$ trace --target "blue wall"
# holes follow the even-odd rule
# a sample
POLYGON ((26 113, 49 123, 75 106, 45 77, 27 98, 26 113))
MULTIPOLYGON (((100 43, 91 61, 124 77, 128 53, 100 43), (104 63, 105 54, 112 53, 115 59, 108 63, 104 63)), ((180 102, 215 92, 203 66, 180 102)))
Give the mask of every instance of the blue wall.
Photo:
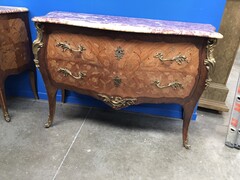
MULTIPOLYGON (((0 5, 19 6, 27 7, 30 11, 30 18, 43 15, 51 11, 66 11, 88 13, 99 14, 116 15, 132 17, 139 17, 155 19, 184 21, 187 22, 206 23, 214 25, 218 31, 221 20, 226 0, 216 0, 212 1, 208 0, 152 0, 145 1, 135 0, 72 0, 36 0, 32 1, 28 0, 0 0, 0 5)), ((127 108, 126 110, 151 114, 160 115, 178 118, 182 118, 182 109, 180 106, 172 104, 173 105, 142 105, 127 108)), ((29 83, 28 77, 26 73, 20 74, 22 75, 9 77, 7 81, 6 86, 9 95, 27 97, 33 97, 29 83)), ((106 107, 103 103, 89 97, 80 95, 73 92, 67 91, 67 102, 78 103, 89 106, 106 107)), ((46 92, 40 73, 38 71, 38 88, 40 99, 47 99, 46 92)), ((34 40, 36 36, 36 32, 31 21, 31 27, 32 37, 34 40)), ((60 100, 61 94, 59 92, 56 99, 60 100)), ((193 117, 194 120, 196 117, 196 110, 193 117)))

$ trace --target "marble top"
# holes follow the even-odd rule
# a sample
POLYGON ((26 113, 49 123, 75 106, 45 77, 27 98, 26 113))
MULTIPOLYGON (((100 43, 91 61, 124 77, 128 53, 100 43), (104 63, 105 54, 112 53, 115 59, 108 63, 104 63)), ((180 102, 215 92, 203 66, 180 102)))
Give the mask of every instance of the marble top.
POLYGON ((215 28, 209 24, 189 23, 185 22, 169 21, 148 19, 138 18, 134 18, 115 16, 102 15, 90 14, 77 13, 63 12, 59 12, 51 12, 44 16, 36 17, 32 19, 35 22, 42 22, 60 24, 91 28, 118 31, 129 32, 144 33, 161 34, 184 35, 204 37, 215 38, 222 38, 223 36, 219 33, 215 32, 215 28))
POLYGON ((0 6, 0 14, 14 13, 21 12, 28 12, 28 9, 23 7, 19 7, 5 6, 0 6))

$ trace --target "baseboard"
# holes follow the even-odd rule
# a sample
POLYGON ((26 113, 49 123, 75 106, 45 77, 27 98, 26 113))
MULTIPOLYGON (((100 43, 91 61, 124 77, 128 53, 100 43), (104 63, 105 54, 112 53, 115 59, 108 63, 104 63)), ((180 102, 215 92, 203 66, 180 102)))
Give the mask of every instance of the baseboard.
POLYGON ((229 110, 229 109, 225 103, 226 102, 216 101, 209 99, 201 98, 199 101, 199 107, 201 107, 214 110, 222 112, 228 112, 229 110))
POLYGON ((229 109, 225 103, 229 90, 226 86, 225 84, 216 83, 212 82, 209 87, 205 90, 201 97, 199 101, 199 107, 201 107, 205 108, 219 111, 224 112, 228 112, 229 110, 229 109))

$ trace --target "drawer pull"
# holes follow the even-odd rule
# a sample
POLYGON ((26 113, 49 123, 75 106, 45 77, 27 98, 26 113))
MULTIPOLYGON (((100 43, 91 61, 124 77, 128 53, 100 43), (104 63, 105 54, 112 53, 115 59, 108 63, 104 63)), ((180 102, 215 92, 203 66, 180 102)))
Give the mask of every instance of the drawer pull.
POLYGON ((186 64, 187 62, 188 64, 187 57, 182 55, 181 54, 177 56, 172 58, 173 59, 164 59, 163 54, 162 53, 158 53, 153 57, 158 59, 162 62, 167 61, 173 61, 171 62, 176 61, 180 66, 185 60, 186 64))
POLYGON ((116 48, 118 49, 115 50, 115 56, 117 59, 118 60, 122 59, 122 58, 124 55, 124 48, 123 50, 120 46, 116 48))
POLYGON ((102 94, 98 94, 98 95, 102 101, 109 105, 114 109, 120 109, 128 106, 133 105, 136 103, 137 99, 135 98, 124 98, 117 96, 113 97, 115 96, 109 96, 102 94))
POLYGON ((63 74, 65 77, 69 76, 73 77, 73 78, 78 80, 79 79, 83 79, 86 75, 87 74, 83 72, 79 72, 78 76, 74 76, 71 71, 65 68, 60 68, 59 67, 58 72, 63 74))
POLYGON ((63 42, 60 42, 56 44, 56 46, 62 48, 63 53, 64 52, 68 50, 71 51, 76 52, 80 52, 81 53, 87 49, 83 46, 81 45, 78 46, 78 49, 76 49, 70 48, 72 47, 68 44, 63 42))
POLYGON ((166 85, 161 85, 160 81, 159 80, 155 80, 154 83, 155 84, 157 88, 162 89, 166 88, 171 87, 174 89, 180 88, 183 89, 183 85, 177 81, 172 82, 166 85))

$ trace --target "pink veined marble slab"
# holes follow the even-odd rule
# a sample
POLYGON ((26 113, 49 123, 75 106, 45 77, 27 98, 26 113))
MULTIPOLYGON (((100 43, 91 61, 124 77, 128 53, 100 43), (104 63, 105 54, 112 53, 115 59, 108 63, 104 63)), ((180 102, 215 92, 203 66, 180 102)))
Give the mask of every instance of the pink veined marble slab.
POLYGON ((21 12, 28 12, 28 9, 23 7, 18 7, 4 6, 0 6, 0 14, 14 13, 21 12))
POLYGON ((75 13, 65 12, 51 12, 44 16, 36 17, 32 19, 35 22, 42 22, 60 24, 71 25, 75 26, 91 28, 118 31, 129 32, 144 33, 163 34, 184 35, 204 37, 215 38, 221 38, 223 37, 220 33, 216 32, 214 27, 209 24, 203 24, 171 21, 155 20, 151 19, 135 18, 115 16, 100 15, 92 14, 75 13))

